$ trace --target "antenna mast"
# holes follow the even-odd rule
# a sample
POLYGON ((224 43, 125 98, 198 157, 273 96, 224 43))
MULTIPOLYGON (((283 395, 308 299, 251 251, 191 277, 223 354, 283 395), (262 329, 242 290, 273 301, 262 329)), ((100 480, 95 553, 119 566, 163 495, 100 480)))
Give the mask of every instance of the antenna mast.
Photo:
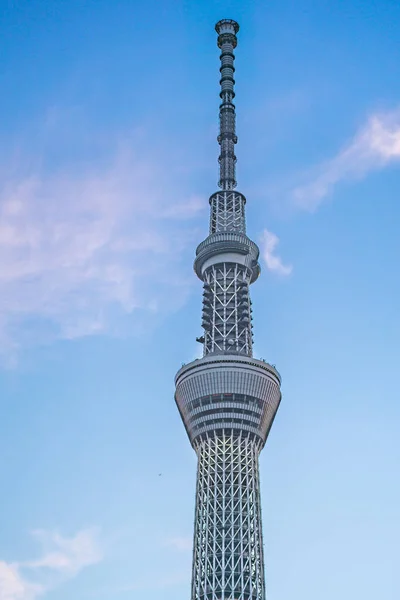
POLYGON ((219 187, 225 190, 232 190, 237 186, 235 170, 236 161, 235 150, 235 145, 237 141, 235 122, 236 118, 233 100, 235 96, 234 87, 235 82, 234 77, 235 68, 234 63, 235 58, 234 51, 237 45, 237 39, 236 35, 239 30, 239 25, 234 21, 229 19, 225 19, 218 22, 215 28, 218 34, 218 46, 221 50, 220 58, 221 62, 220 72, 221 76, 220 83, 221 87, 220 96, 221 100, 219 117, 220 123, 220 132, 218 138, 218 142, 220 145, 220 153, 219 160, 220 170, 219 187))

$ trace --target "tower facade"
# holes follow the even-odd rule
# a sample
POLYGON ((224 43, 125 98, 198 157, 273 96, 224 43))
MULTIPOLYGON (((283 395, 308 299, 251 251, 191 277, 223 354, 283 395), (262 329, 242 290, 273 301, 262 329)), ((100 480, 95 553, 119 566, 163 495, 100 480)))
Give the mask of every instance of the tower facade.
POLYGON ((258 246, 246 235, 245 211, 246 197, 236 190, 235 122, 234 55, 239 27, 235 21, 226 19, 217 23, 218 45, 221 51, 219 158, 219 190, 210 196, 210 224, 208 237, 197 247, 194 268, 203 285, 203 302, 202 325, 204 333, 198 340, 203 346, 203 357, 183 366, 177 373, 175 399, 189 438, 198 458, 191 600, 265 600, 265 586, 258 457, 266 441, 281 399, 279 374, 273 366, 253 357, 252 315, 249 288, 260 274, 258 246))

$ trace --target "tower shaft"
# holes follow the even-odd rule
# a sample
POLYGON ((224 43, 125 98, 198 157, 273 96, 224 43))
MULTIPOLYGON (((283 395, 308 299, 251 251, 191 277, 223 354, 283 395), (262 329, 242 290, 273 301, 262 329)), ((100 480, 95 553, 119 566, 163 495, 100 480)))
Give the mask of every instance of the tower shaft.
POLYGON ((258 462, 259 446, 246 434, 236 436, 224 431, 221 435, 215 434, 197 444, 198 463, 192 589, 192 598, 228 598, 243 599, 254 598, 261 599, 265 597, 264 582, 264 573, 258 462))
POLYGON ((234 50, 237 44, 238 23, 231 20, 221 20, 216 26, 221 53, 220 132, 218 139, 221 148, 219 160, 221 190, 210 196, 210 227, 208 237, 197 246, 194 270, 203 284, 203 309, 202 326, 205 334, 199 339, 203 344, 203 357, 184 366, 177 372, 175 399, 189 438, 198 458, 191 600, 265 600, 265 589, 258 457, 266 441, 281 399, 279 374, 274 367, 253 357, 252 315, 249 287, 259 276, 259 248, 246 235, 245 210, 246 198, 236 190, 235 122, 234 89, 234 50))

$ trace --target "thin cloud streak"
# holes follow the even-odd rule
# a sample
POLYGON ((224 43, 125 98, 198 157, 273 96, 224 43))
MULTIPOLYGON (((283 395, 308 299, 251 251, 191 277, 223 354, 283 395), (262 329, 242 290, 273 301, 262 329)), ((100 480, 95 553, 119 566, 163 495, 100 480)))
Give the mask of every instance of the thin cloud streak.
POLYGON ((65 538, 57 532, 48 532, 44 530, 38 530, 31 533, 41 544, 47 550, 39 559, 23 563, 23 566, 34 570, 46 568, 61 571, 70 576, 74 576, 83 568, 101 561, 103 557, 103 552, 98 541, 98 534, 96 530, 90 529, 79 531, 73 538, 65 538))
POLYGON ((292 265, 288 265, 284 264, 280 256, 276 255, 276 249, 279 243, 279 239, 277 235, 265 229, 262 236, 261 243, 261 254, 268 270, 282 276, 287 276, 291 274, 292 270, 292 265))
POLYGON ((188 197, 186 201, 176 202, 177 189, 170 189, 170 194, 165 194, 165 182, 168 174, 150 159, 141 158, 126 146, 118 148, 101 169, 89 169, 78 174, 71 169, 67 172, 42 173, 39 168, 23 176, 17 172, 0 175, 0 283, 2 290, 0 301, 0 341, 7 354, 25 345, 58 338, 71 339, 101 333, 112 333, 119 318, 137 309, 157 311, 162 299, 167 295, 166 310, 178 308, 171 301, 183 303, 191 286, 179 265, 183 250, 196 238, 192 219, 208 204, 197 197, 188 197), (167 271, 175 275, 167 279, 167 271), (180 293, 170 293, 172 288, 180 293))
POLYGON ((395 111, 373 115, 368 119, 366 124, 355 136, 351 142, 335 156, 318 167, 305 178, 309 180, 294 188, 291 193, 292 202, 298 208, 312 212, 332 193, 336 185, 344 181, 364 178, 369 172, 381 169, 389 165, 400 161, 400 108, 395 111))

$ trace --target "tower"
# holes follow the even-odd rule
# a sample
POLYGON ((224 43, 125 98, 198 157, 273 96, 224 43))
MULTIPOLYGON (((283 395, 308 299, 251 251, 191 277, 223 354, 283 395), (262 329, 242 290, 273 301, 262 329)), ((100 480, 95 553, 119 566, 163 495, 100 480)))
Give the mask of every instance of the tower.
POLYGON ((236 188, 235 124, 234 57, 239 26, 234 20, 223 19, 216 24, 221 63, 220 122, 219 190, 210 196, 210 225, 208 237, 197 247, 194 268, 203 285, 203 336, 197 339, 203 346, 203 357, 183 366, 177 373, 175 399, 189 438, 198 458, 191 600, 265 600, 265 587, 258 456, 266 441, 281 399, 279 375, 274 366, 252 357, 252 320, 249 287, 259 276, 259 248, 246 234, 245 211, 246 198, 236 188))

